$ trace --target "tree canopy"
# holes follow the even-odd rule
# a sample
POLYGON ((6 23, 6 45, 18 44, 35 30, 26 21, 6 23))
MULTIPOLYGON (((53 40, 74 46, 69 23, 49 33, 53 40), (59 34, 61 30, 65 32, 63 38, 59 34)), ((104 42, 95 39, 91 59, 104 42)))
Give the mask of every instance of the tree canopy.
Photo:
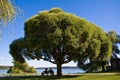
MULTIPOLYGON (((61 70, 62 64, 68 63, 69 62, 73 60, 78 62, 78 66, 84 68, 83 66, 87 66, 88 68, 85 69, 91 70, 96 67, 100 67, 101 65, 96 62, 100 62, 109 60, 112 52, 112 44, 110 39, 102 29, 95 25, 89 22, 84 19, 69 13, 65 12, 59 8, 53 8, 50 10, 46 10, 39 13, 30 18, 26 21, 24 27, 25 25, 24 31, 25 29, 25 36, 23 42, 25 42, 26 46, 19 51, 22 52, 23 52, 25 57, 33 59, 42 59, 50 62, 57 65, 57 74, 58 76, 62 75, 62 71, 61 70), (85 62, 88 61, 87 63, 85 62)), ((106 64, 102 65, 105 66, 106 64)))
POLYGON ((25 45, 24 42, 23 38, 19 38, 21 39, 17 39, 15 40, 11 43, 9 49, 10 47, 10 51, 9 52, 13 58, 14 61, 17 61, 22 63, 25 62, 25 59, 24 59, 22 51, 25 45))
POLYGON ((35 71, 34 67, 29 67, 29 66, 25 60, 24 55, 24 53, 23 53, 25 50, 25 45, 26 47, 24 39, 22 38, 19 39, 15 40, 10 44, 10 53, 13 58, 13 64, 14 64, 8 71, 8 73, 36 73, 36 69, 35 71))

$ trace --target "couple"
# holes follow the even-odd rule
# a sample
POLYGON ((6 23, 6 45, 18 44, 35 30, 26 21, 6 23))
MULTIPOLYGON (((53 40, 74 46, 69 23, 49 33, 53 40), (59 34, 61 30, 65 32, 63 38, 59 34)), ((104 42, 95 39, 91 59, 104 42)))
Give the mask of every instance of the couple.
POLYGON ((54 72, 51 67, 48 71, 48 68, 45 68, 45 72, 44 70, 41 74, 42 75, 48 74, 47 75, 49 74, 54 75, 54 72))

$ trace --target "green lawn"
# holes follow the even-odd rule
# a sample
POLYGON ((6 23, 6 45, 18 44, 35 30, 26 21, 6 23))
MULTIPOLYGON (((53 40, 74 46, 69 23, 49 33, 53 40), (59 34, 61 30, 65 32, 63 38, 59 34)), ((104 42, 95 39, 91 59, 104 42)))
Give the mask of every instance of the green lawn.
POLYGON ((105 74, 103 73, 104 74, 95 73, 91 74, 93 73, 89 74, 85 74, 77 75, 65 75, 60 77, 54 76, 18 76, 8 77, 0 78, 0 80, 120 80, 120 74, 105 74))

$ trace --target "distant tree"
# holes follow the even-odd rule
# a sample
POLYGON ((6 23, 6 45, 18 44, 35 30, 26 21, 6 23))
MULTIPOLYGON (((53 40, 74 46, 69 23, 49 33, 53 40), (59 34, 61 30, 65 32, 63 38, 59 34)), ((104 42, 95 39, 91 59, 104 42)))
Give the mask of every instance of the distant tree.
MULTIPOLYGON (((62 75, 62 71, 61 70, 62 64, 68 63, 73 60, 77 61, 78 62, 78 66, 84 68, 83 66, 87 66, 89 68, 86 70, 94 70, 94 68, 97 68, 103 66, 98 63, 99 62, 106 61, 110 59, 111 54, 112 50, 112 45, 110 39, 102 29, 91 23, 86 21, 87 20, 78 17, 72 14, 67 13, 58 8, 53 8, 52 10, 46 11, 41 12, 38 14, 32 17, 25 22, 25 36, 26 44, 28 44, 28 45, 25 52, 26 57, 28 57, 34 59, 42 59, 50 62, 57 65, 57 74, 58 76, 62 75), (88 62, 88 63, 86 62, 87 60, 88 62)), ((105 65, 104 63, 103 68, 105 65)))
POLYGON ((22 63, 17 61, 14 61, 13 64, 14 64, 13 67, 10 68, 7 73, 36 73, 36 69, 35 71, 34 67, 29 67, 29 65, 25 62, 22 63))
POLYGON ((108 35, 112 42, 113 43, 117 42, 118 41, 117 34, 115 31, 109 31, 107 35, 108 35))
MULTIPOLYGON (((108 37, 104 37, 107 35, 103 35, 102 32, 101 32, 97 30, 93 33, 98 34, 96 35, 95 34, 93 38, 92 36, 93 39, 96 38, 97 38, 98 42, 94 41, 91 45, 91 42, 90 45, 89 43, 90 47, 88 47, 88 51, 90 51, 91 54, 93 52, 91 51, 96 51, 95 54, 99 53, 98 52, 100 53, 96 58, 92 59, 90 59, 94 57, 93 56, 95 57, 95 56, 90 54, 90 56, 91 56, 93 57, 85 58, 85 57, 78 59, 78 66, 82 68, 88 72, 90 72, 99 71, 97 70, 105 72, 104 71, 106 70, 106 66, 108 66, 112 55, 110 54, 115 53, 119 53, 119 50, 117 45, 120 39, 118 38, 116 32, 114 31, 109 31, 107 34, 108 37), (101 37, 98 36, 100 36, 101 34, 101 37), (95 37, 95 35, 96 36, 98 37, 95 37), (95 44, 96 42, 96 46, 95 44), (91 49, 92 48, 94 49, 91 49)), ((89 53, 90 52, 85 52, 85 53, 89 53)))
POLYGON ((113 55, 115 53, 120 53, 120 51, 118 47, 119 42, 120 40, 119 35, 116 35, 118 34, 114 31, 109 31, 107 35, 109 36, 112 42, 112 47, 113 45, 112 51, 113 55))

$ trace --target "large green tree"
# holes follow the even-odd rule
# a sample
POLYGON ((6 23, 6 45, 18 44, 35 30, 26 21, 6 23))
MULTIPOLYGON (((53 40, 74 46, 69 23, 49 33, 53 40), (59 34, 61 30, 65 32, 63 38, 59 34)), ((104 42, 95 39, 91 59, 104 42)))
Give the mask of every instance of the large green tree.
POLYGON ((25 55, 30 58, 34 59, 35 58, 39 60, 39 59, 43 59, 48 61, 52 63, 57 65, 57 74, 58 76, 62 75, 62 70, 61 72, 62 64, 63 64, 67 63, 73 60, 77 61, 79 67, 84 64, 84 65, 88 65, 88 63, 85 62, 89 60, 89 64, 90 65, 88 69, 91 70, 91 69, 96 67, 100 67, 100 63, 98 66, 96 62, 100 62, 109 60, 112 52, 112 46, 111 42, 109 38, 104 31, 95 25, 89 22, 88 22, 84 19, 69 13, 67 13, 58 8, 54 8, 48 11, 43 11, 32 17, 25 22, 25 38, 27 45, 28 43, 26 50, 25 55))

